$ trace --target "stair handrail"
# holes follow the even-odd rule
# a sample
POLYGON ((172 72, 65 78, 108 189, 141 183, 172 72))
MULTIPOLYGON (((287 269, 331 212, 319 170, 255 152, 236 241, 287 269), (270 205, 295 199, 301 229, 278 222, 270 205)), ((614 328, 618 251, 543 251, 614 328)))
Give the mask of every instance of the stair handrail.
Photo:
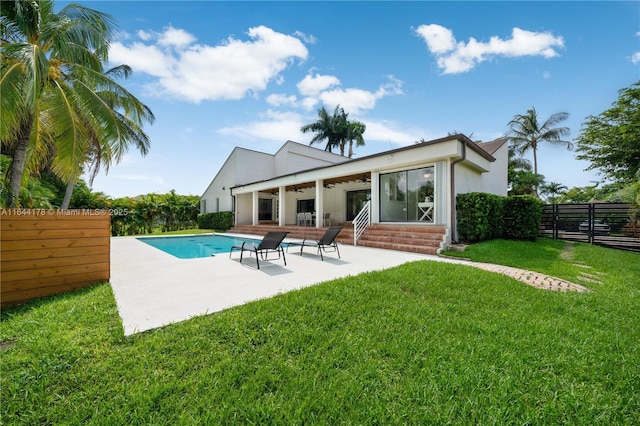
POLYGON ((352 222, 353 224, 354 246, 357 246, 357 241, 362 234, 371 223, 371 219, 370 208, 371 202, 369 199, 363 207, 353 220, 352 222))

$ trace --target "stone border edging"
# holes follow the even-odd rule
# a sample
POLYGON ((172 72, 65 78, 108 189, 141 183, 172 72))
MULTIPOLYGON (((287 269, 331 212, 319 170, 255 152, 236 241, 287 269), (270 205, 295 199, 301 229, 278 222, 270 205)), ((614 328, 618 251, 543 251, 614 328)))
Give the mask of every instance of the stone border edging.
POLYGON ((481 262, 475 262, 470 259, 443 255, 438 256, 450 259, 462 260, 469 263, 469 265, 484 270, 497 273, 511 277, 533 287, 551 291, 570 291, 587 292, 591 291, 587 287, 558 278, 550 276, 540 273, 512 267, 481 262))

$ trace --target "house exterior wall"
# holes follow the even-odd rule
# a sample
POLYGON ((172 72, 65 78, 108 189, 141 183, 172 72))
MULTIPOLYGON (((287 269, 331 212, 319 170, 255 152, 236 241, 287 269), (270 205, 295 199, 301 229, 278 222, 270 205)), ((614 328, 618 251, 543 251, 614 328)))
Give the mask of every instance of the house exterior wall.
POLYGON ((205 191, 201 198, 200 213, 208 213, 232 210, 233 204, 230 188, 240 183, 245 183, 272 178, 274 171, 273 159, 271 155, 241 148, 235 148, 205 191))
POLYGON ((276 176, 314 168, 328 166, 348 160, 348 158, 291 141, 287 141, 274 155, 248 149, 236 147, 232 152, 201 197, 200 204, 200 213, 207 213, 225 211, 231 211, 233 207, 233 198, 229 188, 239 185, 270 179, 276 176))
POLYGON ((328 166, 349 160, 348 158, 305 145, 290 141, 287 141, 279 151, 274 155, 275 167, 275 172, 274 176, 279 176, 304 170, 328 166))
POLYGON ((476 168, 464 162, 456 165, 456 184, 455 193, 484 192, 499 195, 507 195, 507 188, 508 182, 507 173, 508 149, 506 144, 498 149, 493 155, 496 160, 488 164, 487 172, 481 172, 476 168))
MULTIPOLYGON (((433 221, 419 223, 442 225, 450 229, 452 234, 447 236, 447 244, 455 235, 455 198, 457 194, 480 191, 501 195, 507 194, 507 172, 508 148, 498 140, 486 145, 486 150, 466 137, 459 135, 407 147, 354 160, 339 158, 333 163, 335 155, 320 151, 327 156, 309 161, 306 156, 310 150, 319 154, 316 149, 288 141, 275 156, 274 165, 277 172, 290 171, 272 178, 236 185, 232 191, 236 198, 236 224, 256 223, 251 204, 257 200, 257 192, 262 191, 259 198, 272 197, 274 206, 279 205, 279 197, 284 197, 284 206, 279 223, 292 226, 296 221, 298 200, 314 199, 318 204, 315 211, 331 213, 331 224, 346 222, 347 192, 371 188, 371 218, 373 223, 386 223, 380 216, 380 193, 381 175, 391 173, 432 167, 433 173, 434 197, 433 221), (352 182, 332 184, 329 188, 322 188, 322 183, 328 180, 346 177, 351 177, 352 182), (316 184, 319 190, 315 187, 285 192, 284 187, 294 188, 297 184, 316 184), (360 182, 360 173, 372 177, 368 182, 360 182), (279 191, 279 195, 272 195, 275 189, 279 191)), ((414 208, 412 200, 404 208, 414 208)))

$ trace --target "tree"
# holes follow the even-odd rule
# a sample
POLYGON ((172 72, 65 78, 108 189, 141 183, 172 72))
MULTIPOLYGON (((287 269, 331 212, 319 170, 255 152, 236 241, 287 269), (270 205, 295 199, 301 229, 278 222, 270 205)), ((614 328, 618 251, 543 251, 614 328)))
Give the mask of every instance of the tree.
MULTIPOLYGON (((104 72, 103 65, 107 61, 108 47, 114 26, 111 18, 106 14, 75 4, 69 4, 58 13, 54 13, 53 1, 49 0, 2 1, 2 54, 0 88, 1 107, 0 136, 3 150, 8 149, 12 157, 9 186, 11 196, 10 205, 15 205, 26 172, 38 171, 47 161, 53 171, 73 188, 86 162, 96 160, 107 168, 111 161, 118 161, 130 144, 135 144, 144 155, 148 147, 148 139, 141 129, 142 122, 154 120, 151 111, 112 79, 109 71, 104 72)), ((124 68, 118 68, 115 74, 122 76, 124 68)))
MULTIPOLYGON (((324 106, 318 112, 318 121, 302 126, 300 130, 304 133, 313 132, 317 134, 310 140, 310 145, 327 140, 325 150, 331 152, 334 148, 339 148, 341 155, 345 156, 346 140, 356 141, 356 146, 360 146, 364 145, 364 139, 361 138, 366 128, 364 124, 356 121, 352 122, 348 120, 348 114, 339 105, 334 109, 333 116, 329 114, 324 106), (360 134, 357 133, 361 130, 360 134)), ((351 142, 349 158, 353 154, 351 142)))
POLYGON ((102 165, 107 173, 111 164, 120 162, 130 146, 134 146, 143 156, 147 154, 150 146, 150 140, 142 128, 144 122, 152 123, 155 118, 150 109, 112 79, 118 77, 128 78, 132 72, 130 67, 126 65, 120 65, 101 74, 94 74, 91 79, 79 79, 89 90, 98 101, 96 106, 88 108, 92 114, 96 107, 104 109, 103 114, 110 119, 105 125, 101 123, 91 123, 91 113, 88 117, 85 111, 78 111, 78 116, 84 127, 85 137, 78 139, 77 143, 81 144, 78 150, 81 154, 74 164, 74 156, 57 156, 54 165, 54 171, 58 165, 61 176, 69 176, 65 195, 61 208, 68 208, 72 193, 76 180, 84 170, 84 165, 89 163, 89 185, 91 185, 102 165))
POLYGON ((564 194, 568 189, 566 186, 556 182, 551 182, 540 185, 540 192, 544 195, 551 195, 546 199, 553 204, 557 204, 559 197, 557 196, 564 194))
POLYGON ((538 174, 537 148, 539 144, 544 142, 556 145, 566 145, 567 149, 572 149, 572 144, 568 141, 562 140, 562 138, 569 135, 570 131, 568 127, 555 127, 561 122, 568 118, 568 113, 563 112, 552 114, 544 123, 540 124, 536 110, 532 107, 523 115, 516 115, 508 124, 510 129, 505 136, 509 138, 517 153, 521 155, 530 150, 533 152, 533 170, 534 174, 538 174))
POLYGON ((366 126, 364 123, 357 121, 349 121, 347 128, 347 138, 349 141, 349 150, 348 157, 352 159, 353 153, 353 142, 356 141, 356 147, 365 145, 364 139, 363 135, 366 130, 366 126))
POLYGON ((509 182, 509 190, 508 195, 529 195, 536 196, 536 190, 544 181, 544 176, 524 170, 515 170, 513 173, 509 182))
POLYGON ((544 177, 533 173, 530 161, 524 158, 516 152, 515 146, 510 145, 508 151, 508 179, 509 195, 534 195, 536 192, 536 187, 544 181, 544 177))
POLYGON ((27 161, 27 150, 37 154, 46 140, 53 142, 54 138, 47 125, 53 123, 67 130, 56 136, 56 142, 72 150, 79 134, 72 105, 77 102, 66 79, 68 72, 75 66, 91 70, 100 70, 102 62, 107 60, 108 43, 113 27, 111 18, 104 14, 76 4, 70 4, 55 14, 53 0, 15 0, 1 2, 2 52, 0 90, 1 105, 0 136, 4 146, 11 146, 13 153, 9 184, 12 204, 17 200, 27 161))
POLYGON ((593 185, 595 186, 574 187, 565 192, 560 198, 560 202, 567 203, 586 203, 596 199, 598 194, 597 185, 593 185))
MULTIPOLYGON (((340 142, 334 131, 333 118, 327 111, 325 107, 318 110, 318 119, 316 122, 305 125, 300 128, 302 133, 314 132, 315 136, 311 139, 310 144, 311 146, 315 143, 320 143, 326 139, 327 143, 325 147, 325 151, 332 152, 333 148, 339 147, 340 142)), ((335 112, 334 117, 338 111, 338 106, 335 112)))
POLYGON ((597 169, 605 179, 630 183, 635 181, 640 170, 640 80, 630 87, 620 90, 618 99, 613 104, 611 108, 596 116, 588 116, 576 140, 577 159, 589 161, 591 165, 585 170, 597 169))

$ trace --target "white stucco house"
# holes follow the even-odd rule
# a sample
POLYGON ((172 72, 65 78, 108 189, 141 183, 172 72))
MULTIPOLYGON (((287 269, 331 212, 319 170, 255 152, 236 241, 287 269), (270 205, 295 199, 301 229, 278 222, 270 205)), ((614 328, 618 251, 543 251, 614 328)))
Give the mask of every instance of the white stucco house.
POLYGON ((276 223, 280 226, 298 226, 304 213, 312 213, 314 226, 319 227, 350 222, 361 212, 365 213, 367 224, 407 224, 421 226, 445 226, 448 230, 446 244, 456 240, 455 198, 458 193, 483 192, 507 196, 507 175, 508 147, 504 138, 485 143, 472 141, 466 135, 458 134, 354 159, 348 158, 288 140, 274 155, 236 147, 201 197, 201 212, 234 211, 236 225, 249 224, 276 223))

